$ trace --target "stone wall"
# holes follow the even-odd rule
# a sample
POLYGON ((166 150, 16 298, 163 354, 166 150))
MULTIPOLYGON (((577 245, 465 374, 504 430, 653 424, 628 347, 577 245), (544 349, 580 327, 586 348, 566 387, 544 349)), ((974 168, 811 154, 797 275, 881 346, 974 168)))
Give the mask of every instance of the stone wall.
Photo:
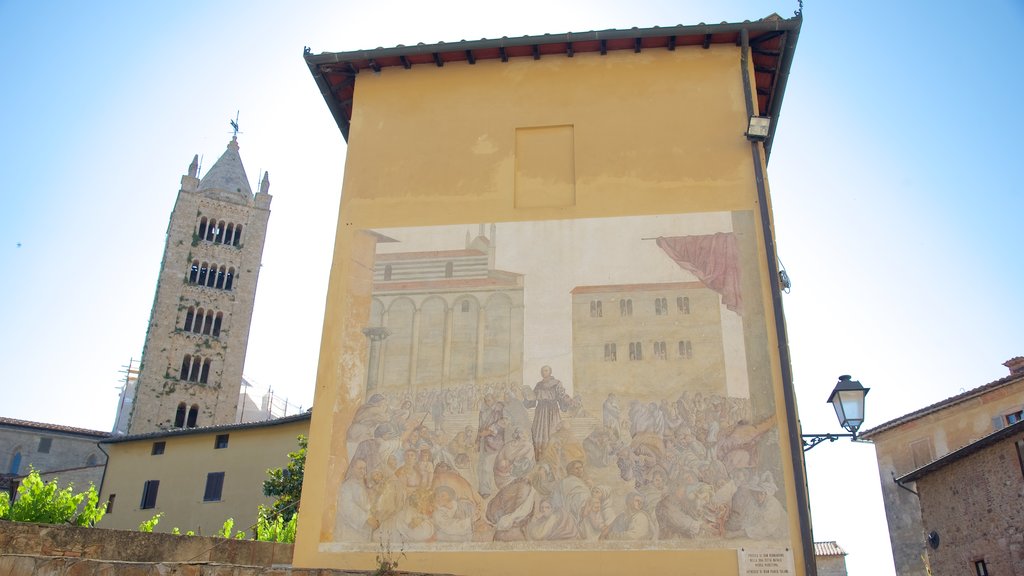
POLYGON ((975 574, 975 561, 984 560, 989 574, 1020 574, 1024 561, 1024 510, 1020 505, 1024 492, 1024 475, 1015 442, 1024 440, 1018 435, 1014 435, 928 474, 916 481, 920 497, 924 529, 921 539, 924 547, 924 535, 934 530, 939 536, 939 548, 928 550, 928 557, 933 574, 975 574))
POLYGON ((78 435, 54 429, 0 423, 0 473, 8 473, 23 476, 29 473, 30 467, 40 472, 45 481, 57 476, 62 487, 73 481, 77 491, 86 490, 90 482, 98 486, 100 482, 106 457, 96 444, 103 436, 78 435), (15 454, 20 455, 15 463, 15 454))
MULTIPOLYGON (((51 557, 77 558, 102 561, 155 563, 180 562, 206 562, 255 566, 287 565, 291 563, 293 545, 285 544, 193 536, 185 536, 69 526, 0 521, 0 556, 51 557)), ((6 572, 0 567, 0 574, 19 574, 20 572, 6 572)))
POLYGON ((848 574, 845 560, 845 556, 816 556, 817 576, 848 576, 848 574))
POLYGON ((182 576, 353 576, 371 574, 367 571, 299 568, 291 568, 293 545, 286 544, 102 529, 0 521, 0 575, 19 576, 33 574, 45 574, 49 576, 166 576, 170 574, 182 576))

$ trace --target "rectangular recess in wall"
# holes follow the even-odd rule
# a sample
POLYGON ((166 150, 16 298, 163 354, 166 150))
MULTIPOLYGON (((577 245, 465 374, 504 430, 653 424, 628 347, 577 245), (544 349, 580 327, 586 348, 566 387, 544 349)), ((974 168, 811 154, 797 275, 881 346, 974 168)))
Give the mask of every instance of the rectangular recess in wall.
POLYGON ((570 125, 516 128, 515 166, 515 208, 564 207, 575 205, 574 127, 570 125))

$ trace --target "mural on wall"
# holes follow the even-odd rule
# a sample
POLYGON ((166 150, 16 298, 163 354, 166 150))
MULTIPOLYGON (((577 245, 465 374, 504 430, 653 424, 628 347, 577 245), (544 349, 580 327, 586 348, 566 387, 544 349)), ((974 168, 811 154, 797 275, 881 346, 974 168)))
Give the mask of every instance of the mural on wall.
POLYGON ((336 421, 327 488, 337 508, 325 512, 320 548, 327 551, 377 550, 380 542, 401 543, 405 550, 738 548, 755 542, 788 543, 782 469, 755 235, 755 217, 750 211, 373 230, 372 288, 358 358, 365 378, 356 394, 340 394, 338 412, 353 415, 336 421))

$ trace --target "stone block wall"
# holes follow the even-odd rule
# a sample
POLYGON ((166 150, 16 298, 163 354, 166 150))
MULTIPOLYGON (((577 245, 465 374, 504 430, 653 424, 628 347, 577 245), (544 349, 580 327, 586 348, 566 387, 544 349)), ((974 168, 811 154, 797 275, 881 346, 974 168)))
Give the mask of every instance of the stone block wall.
POLYGON ((938 548, 927 550, 933 574, 975 574, 975 561, 984 560, 989 574, 1024 575, 1024 508, 1020 505, 1024 497, 1024 472, 1015 442, 1024 442, 1020 434, 1005 439, 928 474, 916 481, 921 503, 924 532, 921 536, 923 550, 925 535, 935 530, 939 536, 938 548))
POLYGON ((371 574, 372 571, 305 568, 293 568, 291 564, 293 545, 217 538, 180 536, 164 534, 0 521, 0 575, 11 576, 42 574, 49 576, 355 576, 371 574))
MULTIPOLYGON (((291 563, 293 545, 285 544, 193 536, 185 536, 69 526, 0 521, 0 556, 12 555, 40 557, 59 557, 120 562, 164 563, 169 562, 207 562, 253 566, 287 565, 291 563)), ((17 574, 20 572, 5 572, 0 568, 0 574, 17 574)))
POLYGON ((845 556, 816 556, 817 576, 848 576, 848 574, 845 560, 845 556))
POLYGON ((106 457, 96 444, 103 436, 77 435, 49 429, 0 423, 0 473, 8 473, 23 476, 28 474, 31 467, 39 471, 46 481, 56 476, 62 486, 73 480, 78 491, 85 490, 90 482, 99 485, 106 457), (15 453, 20 455, 15 469, 15 453))

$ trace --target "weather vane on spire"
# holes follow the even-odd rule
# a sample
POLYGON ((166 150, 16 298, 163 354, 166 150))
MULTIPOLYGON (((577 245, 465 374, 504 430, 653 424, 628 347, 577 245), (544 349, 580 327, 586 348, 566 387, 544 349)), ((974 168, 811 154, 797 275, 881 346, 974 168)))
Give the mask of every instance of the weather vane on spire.
POLYGON ((237 140, 237 135, 239 132, 238 117, 239 119, 239 111, 236 111, 236 118, 233 120, 228 120, 233 129, 233 138, 237 140))

